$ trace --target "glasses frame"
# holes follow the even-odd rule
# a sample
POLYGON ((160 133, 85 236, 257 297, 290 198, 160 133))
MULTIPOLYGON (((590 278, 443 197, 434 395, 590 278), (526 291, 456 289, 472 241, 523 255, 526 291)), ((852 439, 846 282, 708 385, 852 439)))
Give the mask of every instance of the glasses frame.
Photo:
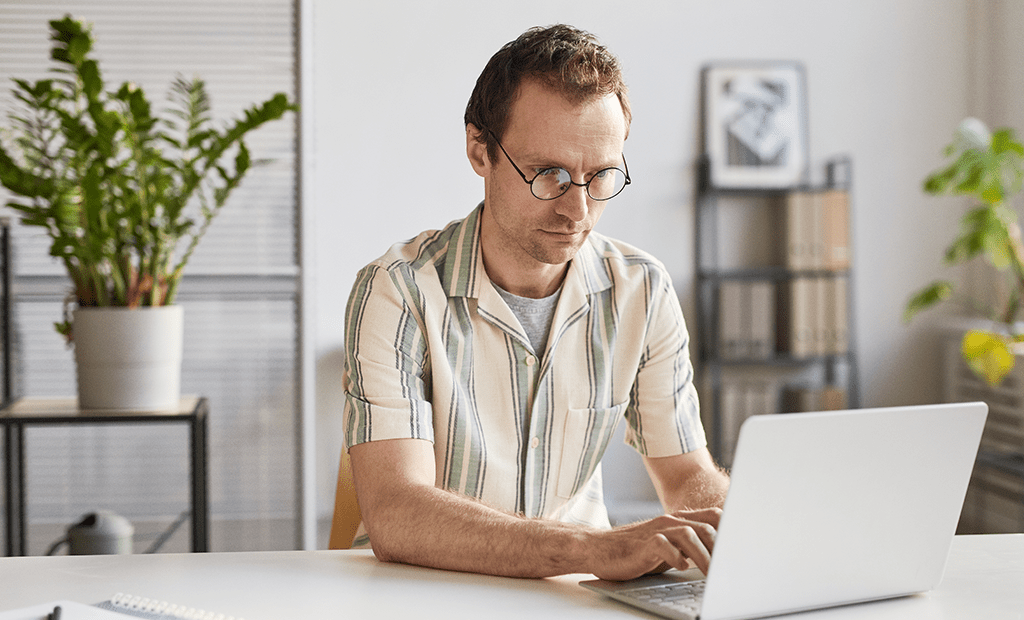
POLYGON ((509 162, 525 183, 529 185, 533 196, 538 199, 547 201, 559 198, 569 191, 572 186, 583 187, 588 197, 593 200, 602 202, 610 200, 620 194, 631 182, 627 164, 624 154, 622 154, 624 170, 614 166, 603 168, 595 173, 591 180, 584 183, 578 183, 573 180, 570 172, 559 166, 553 166, 540 171, 532 179, 528 179, 506 151, 492 130, 487 130, 509 162), (562 192, 549 198, 542 198, 534 192, 533 182, 543 173, 553 169, 560 169, 565 171, 569 176, 568 184, 562 192), (625 175, 625 181, 622 187, 614 194, 606 198, 596 198, 589 191, 590 184, 597 175, 607 170, 615 170, 625 175))

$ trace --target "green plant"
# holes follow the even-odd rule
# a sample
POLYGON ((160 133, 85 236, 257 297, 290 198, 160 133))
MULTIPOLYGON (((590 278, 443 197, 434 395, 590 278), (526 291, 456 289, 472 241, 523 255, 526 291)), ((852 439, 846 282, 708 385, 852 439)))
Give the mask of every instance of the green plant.
MULTIPOLYGON (((8 115, 13 149, 9 152, 0 140, 0 183, 18 197, 7 204, 20 212, 23 224, 45 228, 52 242, 49 252, 67 268, 79 306, 156 306, 173 304, 184 268, 211 223, 253 163, 243 138, 251 131, 297 108, 281 92, 245 111, 243 116, 222 130, 212 126, 210 103, 203 80, 177 78, 170 87, 170 106, 163 115, 155 115, 143 90, 127 81, 115 91, 106 91, 98 62, 89 56, 94 44, 90 28, 69 16, 51 22, 52 58, 58 77, 31 82, 15 78, 12 92, 23 108, 8 115)), ((67 322, 57 325, 58 331, 70 335, 67 322)))
MULTIPOLYGON (((970 117, 961 123, 956 132, 954 142, 946 148, 945 156, 953 159, 949 165, 929 175, 924 182, 924 191, 933 195, 950 194, 967 195, 980 201, 962 216, 960 232, 945 252, 946 264, 958 264, 981 256, 1000 273, 1006 282, 1006 296, 990 311, 990 317, 995 323, 993 330, 968 330, 962 341, 962 353, 972 370, 991 384, 998 384, 1014 365, 1014 344, 1024 342, 1024 336, 1015 327, 1024 297, 1024 249, 1015 211, 1006 203, 1021 189, 1024 148, 1011 129, 1003 128, 991 133, 981 121, 970 117)), ((906 322, 922 310, 951 297, 954 290, 953 282, 941 279, 917 292, 908 302, 904 316, 906 322)))

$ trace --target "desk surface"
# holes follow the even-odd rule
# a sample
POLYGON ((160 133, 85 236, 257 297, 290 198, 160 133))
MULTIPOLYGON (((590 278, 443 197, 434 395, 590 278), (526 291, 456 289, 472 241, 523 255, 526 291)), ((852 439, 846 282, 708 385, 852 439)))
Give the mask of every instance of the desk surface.
MULTIPOLYGON (((560 619, 655 618, 577 586, 580 580, 591 576, 573 575, 541 580, 517 580, 380 563, 367 551, 288 551, 280 552, 0 558, 0 612, 60 599, 94 604, 121 591, 253 620, 277 620, 352 617, 449 619, 466 618, 556 618, 560 619)), ((934 619, 983 618, 987 620, 1020 619, 1024 611, 1024 535, 957 536, 952 547, 944 579, 939 588, 928 594, 798 615, 799 620, 863 618, 934 619)))

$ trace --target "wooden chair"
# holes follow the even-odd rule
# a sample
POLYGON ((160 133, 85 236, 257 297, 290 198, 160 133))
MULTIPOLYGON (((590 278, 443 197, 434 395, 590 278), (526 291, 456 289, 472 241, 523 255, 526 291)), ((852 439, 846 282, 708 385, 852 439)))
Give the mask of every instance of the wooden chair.
POLYGON ((337 481, 335 504, 329 540, 329 549, 350 549, 361 520, 361 515, 357 500, 351 469, 349 457, 346 450, 342 449, 337 481))

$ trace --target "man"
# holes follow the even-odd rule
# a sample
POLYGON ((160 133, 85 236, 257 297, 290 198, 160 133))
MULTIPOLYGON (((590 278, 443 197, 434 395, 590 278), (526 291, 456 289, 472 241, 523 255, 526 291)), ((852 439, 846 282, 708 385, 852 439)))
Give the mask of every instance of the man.
POLYGON ((592 232, 607 203, 630 182, 623 150, 630 119, 627 95, 617 60, 589 34, 562 25, 532 29, 498 51, 481 74, 466 111, 467 153, 472 167, 484 180, 484 202, 465 219, 400 244, 359 273, 346 312, 345 429, 364 530, 377 558, 449 569, 526 577, 589 572, 608 579, 626 579, 669 567, 707 566, 728 480, 706 451, 688 353, 688 334, 665 267, 639 250, 592 232), (668 514, 649 521, 612 529, 603 503, 599 460, 621 418, 627 422, 627 441, 640 452, 668 514))

